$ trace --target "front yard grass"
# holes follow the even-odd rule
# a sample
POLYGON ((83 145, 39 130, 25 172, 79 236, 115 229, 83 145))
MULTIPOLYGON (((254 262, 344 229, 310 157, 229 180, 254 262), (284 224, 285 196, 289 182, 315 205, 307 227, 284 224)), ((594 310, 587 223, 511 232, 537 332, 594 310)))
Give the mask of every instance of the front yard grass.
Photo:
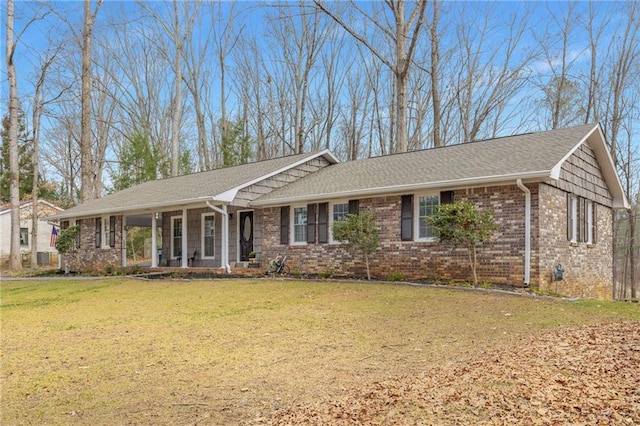
POLYGON ((257 422, 277 409, 330 397, 338 397, 348 389, 394 376, 419 374, 426 368, 463 362, 476 354, 500 348, 527 336, 560 327, 640 319, 639 305, 597 301, 567 301, 452 289, 383 284, 295 281, 257 279, 190 281, 143 281, 121 278, 97 280, 67 280, 5 281, 0 283, 1 331, 1 424, 237 424, 257 422))

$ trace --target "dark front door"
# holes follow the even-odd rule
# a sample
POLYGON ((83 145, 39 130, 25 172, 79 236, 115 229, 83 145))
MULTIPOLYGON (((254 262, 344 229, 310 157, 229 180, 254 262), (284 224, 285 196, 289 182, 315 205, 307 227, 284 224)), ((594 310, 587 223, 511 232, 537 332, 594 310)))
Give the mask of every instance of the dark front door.
POLYGON ((245 211, 240 213, 239 219, 240 227, 239 233, 240 237, 239 241, 240 247, 240 261, 248 261, 249 255, 253 250, 253 211, 245 211))

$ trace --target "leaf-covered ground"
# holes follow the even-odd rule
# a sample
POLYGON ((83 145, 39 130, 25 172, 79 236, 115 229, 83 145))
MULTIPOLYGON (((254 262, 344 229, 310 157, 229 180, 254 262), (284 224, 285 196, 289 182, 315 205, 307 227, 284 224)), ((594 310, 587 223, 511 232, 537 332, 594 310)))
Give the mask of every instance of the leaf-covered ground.
POLYGON ((591 424, 612 425, 640 425, 640 321, 555 329, 546 333, 524 338, 517 343, 495 352, 488 352, 467 361, 427 370, 418 376, 397 377, 347 391, 343 397, 294 406, 275 412, 265 421, 272 424, 348 424, 387 425, 391 424, 440 425, 476 424, 495 425, 519 424, 540 425, 591 424))

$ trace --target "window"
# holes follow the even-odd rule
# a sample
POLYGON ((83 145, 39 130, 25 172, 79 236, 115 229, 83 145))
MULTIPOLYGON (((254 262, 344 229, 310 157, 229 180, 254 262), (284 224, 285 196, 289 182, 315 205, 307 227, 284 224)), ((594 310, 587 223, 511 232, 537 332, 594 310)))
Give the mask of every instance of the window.
POLYGON ((28 228, 20 228, 20 246, 28 246, 29 244, 29 232, 28 228))
POLYGON ((182 248, 182 216, 175 216, 171 218, 172 227, 171 254, 172 258, 176 258, 181 256, 182 248))
POLYGON ((433 227, 427 223, 426 218, 433 214, 439 203, 439 195, 425 195, 418 197, 418 202, 416 206, 417 212, 416 216, 418 221, 417 227, 418 231, 418 240, 431 240, 435 239, 433 227))
POLYGON ((585 200, 585 211, 586 215, 585 228, 585 240, 588 244, 592 244, 594 242, 593 235, 593 202, 589 200, 585 200))
POLYGON ((110 218, 108 216, 102 218, 102 235, 101 239, 102 243, 102 249, 106 249, 110 247, 111 224, 110 218))
POLYGON ((202 255, 202 258, 214 258, 215 254, 215 215, 210 213, 202 213, 202 247, 201 251, 202 255))
POLYGON ((345 218, 349 213, 349 204, 347 203, 340 203, 338 204, 333 204, 332 207, 332 218, 334 222, 345 218))
POLYGON ((293 222, 293 243, 306 243, 307 239, 306 227, 307 223, 307 207, 305 206, 303 207, 294 207, 293 222))
POLYGON ((573 243, 577 242, 578 238, 578 196, 571 194, 568 195, 567 228, 567 236, 569 241, 573 243))
MULTIPOLYGON (((338 203, 332 204, 331 225, 331 230, 333 227, 333 223, 346 218, 349 213, 349 202, 345 203, 338 203)), ((331 233, 331 241, 336 242, 333 237, 332 230, 331 233)))
POLYGON ((573 194, 567 194, 567 240, 574 243, 584 242, 588 244, 595 244, 597 236, 596 205, 593 201, 573 194))

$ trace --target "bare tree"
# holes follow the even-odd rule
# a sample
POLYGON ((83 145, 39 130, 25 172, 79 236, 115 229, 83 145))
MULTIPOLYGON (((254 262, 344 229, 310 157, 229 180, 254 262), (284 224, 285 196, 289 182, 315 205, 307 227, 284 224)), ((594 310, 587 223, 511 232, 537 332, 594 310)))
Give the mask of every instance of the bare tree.
MULTIPOLYGON (((421 33, 427 0, 418 0, 407 20, 404 0, 388 0, 384 2, 393 18, 393 23, 381 18, 386 14, 382 11, 376 9, 369 13, 352 0, 350 4, 352 9, 357 11, 369 22, 374 25, 385 38, 389 46, 394 46, 393 55, 386 54, 373 44, 360 32, 353 26, 349 24, 338 14, 328 8, 322 0, 313 0, 319 8, 333 19, 358 41, 365 46, 383 63, 390 68, 394 76, 395 89, 396 93, 395 112, 396 121, 395 126, 396 146, 394 152, 407 152, 407 85, 415 50, 421 33), (388 25, 383 25, 383 20, 388 25)), ((377 7, 376 3, 371 4, 373 10, 377 7)))
POLYGON ((173 53, 165 49, 160 52, 170 64, 175 75, 173 92, 171 129, 171 176, 177 176, 179 172, 180 146, 180 132, 183 109, 182 87, 183 81, 182 59, 185 40, 192 30, 195 19, 199 11, 201 1, 193 2, 180 2, 172 0, 171 21, 167 22, 156 10, 155 6, 141 1, 137 3, 153 17, 163 30, 173 48, 173 53))
MULTIPOLYGON (((492 128, 491 115, 501 111, 501 107, 516 95, 525 85, 528 75, 526 71, 537 54, 535 48, 528 51, 521 49, 527 30, 528 14, 513 14, 509 19, 501 18, 504 25, 503 32, 509 36, 498 39, 492 37, 495 33, 497 24, 491 21, 491 16, 488 10, 483 13, 462 13, 457 25, 458 51, 457 61, 459 65, 452 74, 458 77, 450 83, 455 89, 454 101, 459 115, 459 126, 462 131, 461 142, 475 141, 481 136, 491 136, 492 128)), ((476 7, 473 3, 468 7, 476 7)))
POLYGON ((92 37, 95 18, 104 0, 97 0, 95 4, 95 8, 91 11, 91 0, 84 0, 84 21, 82 35, 82 76, 81 105, 81 141, 80 145, 81 157, 81 181, 82 201, 90 200, 100 195, 94 192, 94 180, 96 177, 94 173, 92 161, 91 115, 92 65, 91 57, 92 49, 92 37))
POLYGON ((16 270, 22 269, 22 263, 20 251, 20 212, 19 181, 19 162, 18 139, 18 117, 19 111, 17 85, 16 71, 13 59, 15 53, 16 45, 14 38, 14 4, 13 0, 7 0, 7 13, 6 56, 7 74, 9 85, 9 141, 10 163, 10 181, 11 231, 10 250, 9 269, 16 270))
POLYGON ((31 257, 31 267, 34 268, 38 266, 37 250, 38 244, 38 230, 39 216, 38 211, 39 189, 40 178, 39 171, 40 164, 39 159, 40 131, 40 125, 44 107, 47 103, 55 101, 61 94, 55 95, 50 99, 45 99, 45 82, 48 70, 56 59, 57 55, 61 49, 61 45, 59 44, 54 46, 46 52, 37 79, 33 98, 32 115, 33 170, 32 202, 31 257))

